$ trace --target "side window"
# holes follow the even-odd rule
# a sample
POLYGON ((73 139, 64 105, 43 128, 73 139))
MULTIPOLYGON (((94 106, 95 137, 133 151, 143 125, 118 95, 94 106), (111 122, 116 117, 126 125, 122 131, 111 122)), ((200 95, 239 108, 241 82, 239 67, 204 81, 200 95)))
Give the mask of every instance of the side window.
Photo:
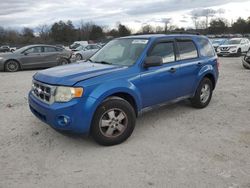
POLYGON ((198 53, 195 45, 193 41, 185 40, 187 41, 177 41, 177 45, 179 52, 180 58, 179 60, 191 59, 196 58, 198 57, 198 53))
POLYGON ((99 46, 95 45, 93 45, 93 49, 99 49, 99 46))
POLYGON ((165 63, 174 62, 175 60, 174 43, 172 42, 166 42, 162 43, 156 44, 150 53, 149 56, 158 56, 162 57, 163 61, 163 63, 165 63))
POLYGON ((56 51, 63 51, 63 48, 58 47, 57 46, 56 51))
POLYGON ((28 53, 41 53, 42 51, 42 47, 33 47, 31 48, 30 48, 24 52, 28 53))
POLYGON ((56 48, 52 47, 44 47, 44 51, 45 53, 52 52, 56 52, 57 51, 56 48))
POLYGON ((204 38, 200 38, 199 40, 198 38, 198 43, 200 47, 200 53, 202 57, 211 57, 215 56, 214 49, 212 45, 210 44, 208 40, 204 38))
POLYGON ((85 49, 90 50, 91 49, 91 45, 89 45, 85 47, 85 49))

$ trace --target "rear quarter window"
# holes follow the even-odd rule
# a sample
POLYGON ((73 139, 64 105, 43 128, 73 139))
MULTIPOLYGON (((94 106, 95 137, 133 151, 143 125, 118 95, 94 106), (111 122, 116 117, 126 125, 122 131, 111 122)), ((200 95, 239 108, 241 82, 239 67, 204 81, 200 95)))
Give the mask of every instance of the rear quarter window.
POLYGON ((177 41, 177 46, 179 53, 179 60, 193 59, 198 57, 198 52, 196 47, 193 41, 191 40, 184 40, 182 41, 177 41))
POLYGON ((197 41, 200 48, 200 55, 203 57, 211 57, 215 56, 214 48, 213 47, 208 40, 208 39, 203 38, 199 38, 197 41))

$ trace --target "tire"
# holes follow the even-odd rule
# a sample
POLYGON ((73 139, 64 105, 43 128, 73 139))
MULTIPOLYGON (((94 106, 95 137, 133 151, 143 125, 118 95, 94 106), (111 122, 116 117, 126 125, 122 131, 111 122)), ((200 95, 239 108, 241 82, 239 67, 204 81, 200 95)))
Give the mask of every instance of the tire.
POLYGON ((195 93, 195 96, 190 100, 193 107, 198 108, 205 108, 210 102, 212 97, 213 91, 213 86, 211 80, 209 78, 205 77, 206 78, 203 78, 198 87, 195 93))
POLYGON ((6 62, 4 67, 6 72, 16 72, 20 70, 20 65, 17 61, 13 60, 10 60, 6 62))
POLYGON ((63 58, 63 60, 62 58, 59 62, 59 65, 64 65, 69 64, 69 61, 68 60, 63 58))
POLYGON ((80 54, 76 54, 76 61, 82 60, 82 55, 80 54))
POLYGON ((241 49, 238 49, 237 54, 238 58, 239 57, 243 54, 242 53, 241 49))
POLYGON ((121 143, 125 141, 132 133, 134 129, 136 121, 136 117, 134 109, 130 104, 130 103, 123 99, 119 97, 110 97, 103 102, 97 109, 95 113, 92 121, 91 130, 91 135, 98 144, 106 146, 116 145, 121 143))
POLYGON ((242 64, 245 69, 250 69, 250 65, 249 67, 243 63, 244 64, 242 64))

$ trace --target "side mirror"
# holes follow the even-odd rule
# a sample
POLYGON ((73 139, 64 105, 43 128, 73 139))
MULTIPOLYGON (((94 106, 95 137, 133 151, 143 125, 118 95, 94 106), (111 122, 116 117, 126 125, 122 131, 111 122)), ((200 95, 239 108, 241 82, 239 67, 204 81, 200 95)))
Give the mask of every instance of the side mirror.
POLYGON ((150 56, 146 58, 144 62, 144 66, 145 68, 157 66, 161 66, 163 64, 163 60, 162 57, 158 56, 150 56))
POLYGON ((26 52, 22 53, 26 56, 29 54, 26 52))

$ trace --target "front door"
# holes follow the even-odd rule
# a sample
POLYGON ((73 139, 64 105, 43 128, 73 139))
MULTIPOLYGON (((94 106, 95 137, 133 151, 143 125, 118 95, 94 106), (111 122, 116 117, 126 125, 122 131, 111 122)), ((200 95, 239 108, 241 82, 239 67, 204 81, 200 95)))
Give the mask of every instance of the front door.
POLYGON ((142 96, 142 104, 143 108, 162 103, 175 99, 178 86, 177 74, 179 66, 177 62, 176 63, 175 46, 174 41, 166 41, 162 42, 159 42, 155 44, 153 48, 149 51, 148 56, 161 56, 163 59, 163 65, 155 67, 143 68, 141 75, 141 81, 138 87, 142 96))
POLYGON ((21 63, 22 61, 22 66, 25 68, 39 68, 42 62, 43 62, 42 51, 42 47, 38 46, 34 46, 36 47, 32 47, 28 49, 23 52, 22 53, 22 57, 20 59, 21 63))

